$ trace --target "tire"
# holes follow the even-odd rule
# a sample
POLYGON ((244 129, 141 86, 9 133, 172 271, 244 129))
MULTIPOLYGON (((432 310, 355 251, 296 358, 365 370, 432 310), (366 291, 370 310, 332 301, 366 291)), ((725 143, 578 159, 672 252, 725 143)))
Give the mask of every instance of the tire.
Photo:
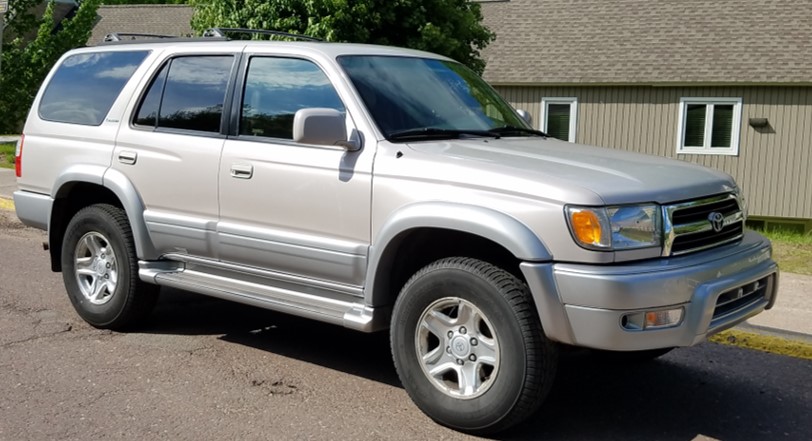
POLYGON ((73 307, 86 322, 97 328, 120 330, 135 326, 144 320, 157 302, 158 286, 143 283, 138 277, 138 263, 131 229, 126 215, 122 209, 108 204, 98 204, 81 209, 69 222, 64 239, 61 254, 64 284, 73 307))
POLYGON ((492 434, 516 425, 536 411, 546 397, 555 375, 558 357, 558 347, 544 336, 529 290, 523 282, 511 274, 488 263, 468 258, 455 257, 439 260, 418 271, 404 286, 395 304, 390 333, 394 363, 401 381, 409 396, 422 411, 437 422, 457 430, 480 435, 492 434))

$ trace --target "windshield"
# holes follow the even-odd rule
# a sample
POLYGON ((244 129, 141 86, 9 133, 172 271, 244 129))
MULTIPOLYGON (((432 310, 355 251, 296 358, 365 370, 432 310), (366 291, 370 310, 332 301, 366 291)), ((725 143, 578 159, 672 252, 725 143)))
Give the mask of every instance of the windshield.
MULTIPOLYGON (((438 134, 456 138, 463 133, 478 137, 504 127, 525 130, 529 129, 525 122, 492 88, 469 69, 458 63, 450 61, 409 57, 356 55, 339 57, 339 62, 347 73, 379 128, 388 139, 394 139, 407 132, 413 139, 414 134, 422 132, 436 138, 438 134)), ((518 130, 515 134, 526 134, 518 130)))

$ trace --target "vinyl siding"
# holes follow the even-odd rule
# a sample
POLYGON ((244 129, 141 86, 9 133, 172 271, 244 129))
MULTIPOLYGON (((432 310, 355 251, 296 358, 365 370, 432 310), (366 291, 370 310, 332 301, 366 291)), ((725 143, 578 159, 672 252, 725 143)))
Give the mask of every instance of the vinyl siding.
POLYGON ((542 97, 578 97, 578 125, 576 131, 576 142, 681 159, 721 170, 733 175, 747 196, 750 215, 802 219, 812 219, 812 87, 523 87, 505 86, 496 88, 514 107, 530 111, 536 127, 540 127, 539 117, 542 97), (677 154, 679 104, 682 97, 742 97, 742 116, 738 156, 677 154), (756 129, 748 125, 748 118, 768 118, 769 124, 767 130, 756 129))

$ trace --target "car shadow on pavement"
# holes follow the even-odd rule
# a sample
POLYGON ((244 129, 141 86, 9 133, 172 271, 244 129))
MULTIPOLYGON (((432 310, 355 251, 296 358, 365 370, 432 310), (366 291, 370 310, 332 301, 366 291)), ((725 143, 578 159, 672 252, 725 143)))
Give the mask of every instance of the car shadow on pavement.
POLYGON ((604 440, 677 440, 684 441, 698 439, 735 440, 812 440, 812 425, 808 378, 800 373, 811 373, 809 361, 710 343, 706 343, 695 347, 677 350, 656 360, 645 363, 623 364, 596 359, 582 351, 564 357, 551 393, 542 408, 531 420, 505 435, 504 439, 527 440, 604 440), (775 374, 786 370, 796 374, 785 379, 775 374))
POLYGON ((370 334, 358 332, 338 326, 254 307, 175 290, 162 288, 160 300, 146 327, 138 331, 153 334, 204 335, 219 335, 221 340, 236 343, 283 356, 293 358, 394 386, 400 386, 389 348, 388 332, 370 334))
MULTIPOLYGON (((812 440, 812 423, 805 416, 812 414, 812 405, 809 398, 812 388, 799 372, 811 372, 809 361, 709 343, 687 349, 679 349, 648 363, 621 363, 594 357, 586 351, 565 351, 551 393, 538 413, 525 423, 502 435, 501 439, 530 440, 691 440, 704 437, 721 440, 812 440), (788 370, 796 374, 783 378, 775 374, 788 370)), ((140 332, 185 335, 218 335, 221 340, 292 358, 393 386, 401 387, 391 359, 387 333, 366 334, 311 320, 177 291, 163 294, 148 326, 140 332)))

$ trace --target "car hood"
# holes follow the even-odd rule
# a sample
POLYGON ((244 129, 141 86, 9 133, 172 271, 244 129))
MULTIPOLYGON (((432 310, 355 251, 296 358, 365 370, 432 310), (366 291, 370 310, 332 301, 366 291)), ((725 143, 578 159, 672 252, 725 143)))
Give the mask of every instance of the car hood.
POLYGON ((554 139, 513 137, 496 139, 490 138, 411 143, 409 148, 426 156, 427 162, 437 166, 449 180, 481 186, 497 187, 506 191, 523 193, 573 203, 623 204, 645 202, 667 203, 727 192, 736 189, 735 181, 725 173, 683 161, 607 148, 589 146, 565 142, 554 139))

